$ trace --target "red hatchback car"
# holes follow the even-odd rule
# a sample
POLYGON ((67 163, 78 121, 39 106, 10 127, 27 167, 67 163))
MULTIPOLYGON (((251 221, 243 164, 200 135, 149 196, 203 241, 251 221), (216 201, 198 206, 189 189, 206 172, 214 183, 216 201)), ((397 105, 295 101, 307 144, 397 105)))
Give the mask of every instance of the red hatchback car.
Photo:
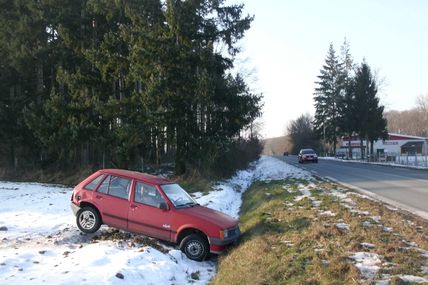
POLYGON ((222 252, 226 246, 236 241, 240 235, 240 231, 238 221, 227 215, 220 212, 200 205, 184 190, 177 184, 158 177, 133 171, 114 169, 104 169, 94 173, 80 183, 74 188, 71 199, 71 205, 76 218, 78 228, 85 233, 95 233, 103 223, 104 224, 125 230, 150 236, 178 244, 180 248, 190 259, 200 261, 205 259, 209 252, 218 254, 222 252))

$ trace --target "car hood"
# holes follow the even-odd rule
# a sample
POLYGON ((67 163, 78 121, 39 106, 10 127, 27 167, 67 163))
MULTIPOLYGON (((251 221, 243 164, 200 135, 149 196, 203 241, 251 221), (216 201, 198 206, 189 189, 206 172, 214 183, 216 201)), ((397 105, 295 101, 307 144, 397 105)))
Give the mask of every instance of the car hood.
POLYGON ((180 209, 182 213, 196 218, 203 219, 207 221, 215 224, 220 227, 225 229, 234 227, 238 225, 238 221, 235 219, 219 211, 205 207, 200 205, 197 205, 192 207, 180 209))

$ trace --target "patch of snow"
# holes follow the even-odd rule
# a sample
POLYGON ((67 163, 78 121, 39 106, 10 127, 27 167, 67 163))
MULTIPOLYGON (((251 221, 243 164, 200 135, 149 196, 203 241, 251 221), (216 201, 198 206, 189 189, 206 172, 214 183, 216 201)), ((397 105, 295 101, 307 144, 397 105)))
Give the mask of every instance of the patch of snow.
POLYGON ((9 230, 0 232, 0 239, 7 238, 7 239, 18 238, 32 238, 40 236, 44 236, 52 232, 62 230, 74 222, 74 217, 72 214, 70 206, 70 200, 72 188, 67 188, 56 185, 50 185, 35 183, 22 183, 0 182, 0 198, 2 202, 0 209, 0 226, 5 226, 9 230), (14 191, 4 189, 16 189, 14 191))
POLYGON ((427 283, 428 281, 428 279, 422 277, 410 275, 401 275, 399 276, 398 276, 401 280, 407 283, 427 283))
MULTIPOLYGON (((9 284, 17 283, 26 284, 30 282, 34 284, 50 283, 61 284, 122 284, 126 283, 145 284, 208 284, 216 272, 216 260, 200 262, 191 261, 176 247, 162 244, 159 249, 149 246, 129 246, 122 241, 116 242, 109 240, 93 240, 94 235, 105 233, 108 227, 104 226, 95 234, 87 235, 80 233, 75 224, 75 218, 70 208, 70 198, 72 189, 56 185, 48 185, 33 183, 22 183, 0 182, 0 199, 2 203, 0 210, 0 272, 0 283, 9 284)), ((238 172, 230 179, 217 183, 212 192, 207 195, 200 193, 192 194, 199 203, 237 217, 241 203, 241 197, 254 180, 270 181, 288 178, 305 179, 312 179, 310 173, 271 157, 261 157, 251 168, 238 172)))
POLYGON ((391 227, 382 226, 384 227, 382 228, 384 232, 392 232, 393 230, 393 228, 391 227))
MULTIPOLYGON (((121 284, 124 282, 115 275, 121 273, 127 283, 162 284, 176 283, 181 284, 207 284, 215 274, 215 261, 196 262, 189 260, 181 251, 174 247, 168 248, 168 254, 147 246, 142 252, 139 248, 125 248, 121 245, 111 241, 99 241, 90 244, 88 235, 82 235, 75 225, 75 218, 70 208, 71 188, 33 183, 18 183, 0 182, 0 197, 2 204, 0 211, 0 224, 7 227, 7 231, 0 231, 0 265, 0 276, 5 284, 18 283, 26 284, 30 281, 34 284, 48 283, 65 284, 121 284), (198 280, 194 280, 191 275, 197 273, 198 280)), ((103 226, 100 232, 107 228, 103 226)))
POLYGON ((294 246, 293 242, 291 241, 283 240, 285 241, 281 241, 281 243, 286 245, 287 246, 291 247, 294 246))
POLYGON ((321 210, 317 213, 319 213, 319 215, 324 216, 329 216, 333 217, 337 215, 329 210, 327 211, 321 210))
POLYGON ((402 240, 402 242, 406 245, 410 247, 416 247, 418 246, 417 243, 410 241, 402 240))
POLYGON ((348 197, 348 193, 335 190, 331 190, 333 191, 328 192, 330 196, 336 197, 341 200, 346 199, 348 197))
POLYGON ((391 206, 387 204, 383 205, 388 209, 392 211, 398 211, 398 208, 391 206))
POLYGON ((321 203, 321 201, 317 201, 316 199, 312 197, 311 189, 315 189, 316 187, 316 185, 312 183, 311 183, 308 185, 299 184, 298 186, 298 189, 301 193, 302 195, 295 197, 295 201, 300 201, 304 199, 305 198, 309 198, 311 201, 313 207, 319 207, 321 203))
POLYGON ((385 274, 381 277, 384 279, 376 281, 375 285, 389 285, 390 283, 390 276, 391 275, 385 274))
POLYGON ((420 253, 421 253, 422 256, 426 258, 428 258, 428 251, 424 249, 418 247, 414 247, 416 248, 412 248, 415 250, 420 253))
POLYGON ((263 156, 247 170, 238 171, 236 175, 229 179, 218 183, 214 188, 215 190, 206 195, 199 193, 192 194, 197 200, 199 204, 215 209, 236 218, 239 218, 239 211, 242 201, 242 195, 250 186, 255 181, 263 181, 282 180, 287 178, 304 179, 312 179, 310 173, 299 168, 295 167, 275 158, 267 156, 263 156))
POLYGON ((370 243, 366 243, 364 242, 359 244, 364 248, 370 249, 375 248, 375 245, 370 243))
POLYGON ((256 167, 254 175, 254 179, 260 181, 281 180, 287 178, 303 179, 308 180, 312 180, 313 178, 309 172, 297 167, 293 166, 273 157, 266 156, 262 156, 259 160, 256 167))
POLYGON ((343 223, 337 223, 336 226, 338 229, 347 230, 349 230, 350 226, 349 224, 343 223))
POLYGON ((381 217, 379 216, 372 216, 371 219, 376 223, 380 223, 381 217))
POLYGON ((373 279, 379 270, 381 268, 377 265, 382 262, 381 261, 378 254, 373 253, 361 252, 357 252, 352 255, 349 257, 355 261, 355 266, 359 269, 360 273, 364 276, 364 278, 369 280, 373 280, 373 279))
POLYGON ((306 198, 310 198, 306 195, 299 195, 301 196, 296 196, 294 200, 295 201, 297 202, 302 200, 306 198))

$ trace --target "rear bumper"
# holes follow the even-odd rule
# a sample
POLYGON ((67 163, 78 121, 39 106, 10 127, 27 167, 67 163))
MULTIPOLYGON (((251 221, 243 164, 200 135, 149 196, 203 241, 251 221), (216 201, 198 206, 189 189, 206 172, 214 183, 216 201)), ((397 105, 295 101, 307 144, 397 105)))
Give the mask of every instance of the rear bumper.
POLYGON ((71 205, 72 210, 75 216, 77 215, 77 212, 82 208, 72 202, 71 205))

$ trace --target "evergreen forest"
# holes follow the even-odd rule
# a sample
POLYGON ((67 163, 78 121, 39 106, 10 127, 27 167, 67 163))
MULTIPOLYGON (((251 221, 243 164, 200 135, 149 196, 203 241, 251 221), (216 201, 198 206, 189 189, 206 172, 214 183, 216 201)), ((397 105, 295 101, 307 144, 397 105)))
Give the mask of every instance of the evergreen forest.
POLYGON ((184 174, 193 170, 227 176, 238 168, 244 167, 261 152, 261 145, 253 129, 254 121, 261 115, 262 95, 253 93, 235 66, 235 59, 239 52, 239 41, 250 27, 253 17, 243 14, 243 5, 225 5, 223 0, 75 0, 1 0, 0 19, 0 166, 16 170, 44 168, 75 169, 82 167, 103 168, 110 167, 144 170, 146 165, 159 165, 167 162, 173 165, 176 174, 184 174))

